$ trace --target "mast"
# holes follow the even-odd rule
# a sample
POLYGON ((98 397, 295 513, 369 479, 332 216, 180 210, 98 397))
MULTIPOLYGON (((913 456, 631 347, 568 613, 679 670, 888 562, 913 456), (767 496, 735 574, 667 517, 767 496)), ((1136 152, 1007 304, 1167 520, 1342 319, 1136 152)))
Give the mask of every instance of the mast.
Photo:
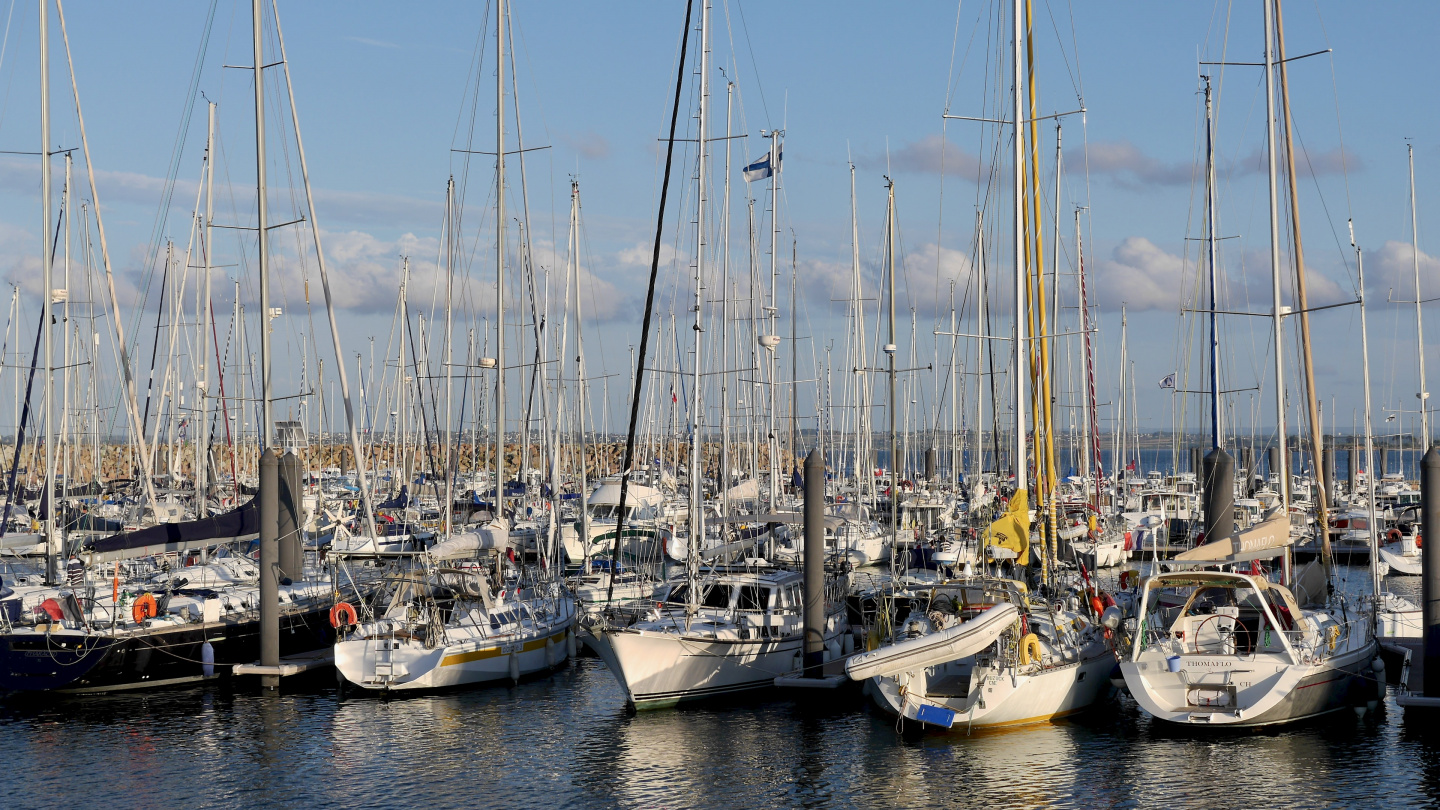
POLYGON ((701 7, 699 54, 700 90, 697 136, 696 260, 694 280, 692 390, 688 418, 690 438, 689 467, 690 505, 688 519, 689 524, 688 569, 692 584, 688 590, 687 618, 699 605, 699 595, 694 584, 699 574, 700 546, 704 541, 704 509, 701 453, 703 447, 700 436, 701 376, 700 372, 703 328, 703 297, 706 226, 706 153, 708 130, 709 63, 710 56, 709 19, 711 7, 709 0, 702 0, 701 7))
MULTIPOLYGON (((1328 531, 1328 512, 1331 482, 1325 479, 1323 464, 1323 430, 1315 384, 1308 309, 1306 270, 1298 209, 1298 195, 1284 38, 1283 17, 1279 0, 1275 0, 1275 20, 1288 182, 1291 211, 1291 234, 1296 265, 1295 301, 1300 323, 1300 337, 1314 478, 1319 481, 1315 520, 1320 529, 1322 563, 1328 575, 1332 567, 1332 554, 1328 531)), ((1428 443, 1428 422, 1422 374, 1421 397, 1422 424, 1426 425, 1425 437, 1428 443)), ((1421 355, 1423 363, 1423 341, 1421 355)))
POLYGON ((792 263, 790 304, 791 314, 791 343, 790 350, 792 362, 790 419, 791 423, 790 438, 790 449, 793 466, 798 458, 798 346, 796 280, 798 244, 792 234, 792 263))
POLYGON ((205 164, 206 202, 203 249, 203 285, 197 285, 197 293, 201 299, 198 315, 196 344, 198 355, 196 390, 196 402, 199 414, 194 444, 195 452, 197 518, 207 517, 210 438, 208 413, 209 363, 209 342, 207 338, 211 331, 211 273, 213 245, 212 241, 214 140, 216 104, 210 101, 208 108, 207 140, 205 164))
POLYGON ((572 178, 571 225, 571 270, 574 294, 574 316, 576 327, 576 359, 578 406, 577 411, 580 451, 579 488, 581 504, 579 538, 588 555, 589 544, 588 523, 588 485, 586 467, 586 441, 585 418, 588 399, 585 392, 585 377, 583 361, 582 317, 578 252, 579 244, 579 214, 580 198, 578 182, 572 178))
MULTIPOLYGON (((298 110, 294 101, 293 85, 290 80, 282 28, 279 23, 278 6, 271 0, 282 67, 284 73, 300 167, 316 254, 317 267, 320 275, 332 340, 332 347, 336 357, 337 372, 346 414, 348 436, 355 465, 361 503, 371 536, 377 536, 372 505, 372 492, 367 483, 367 473, 365 459, 357 428, 333 301, 309 177, 307 160, 298 119, 298 110)), ((209 304, 207 275, 207 313, 209 304)))
MULTIPOLYGON (((52 415, 53 399, 52 395, 53 381, 52 311, 53 265, 50 241, 51 226, 52 186, 50 158, 50 127, 48 49, 49 1, 40 0, 39 9, 41 125, 42 253, 42 321, 44 366, 43 391, 43 440, 45 448, 45 474, 42 479, 46 508, 42 525, 46 548, 45 580, 47 585, 58 584, 60 551, 56 534, 54 516, 57 510, 54 495, 55 460, 52 415)), ((22 448, 17 441, 15 451, 17 458, 22 448)))
POLYGON ((263 77, 264 63, 262 40, 262 0, 252 0, 253 68, 256 141, 259 293, 262 313, 260 334, 261 396, 261 417, 259 450, 267 449, 272 438, 272 399, 270 322, 272 317, 269 294, 269 275, 266 170, 266 150, 263 77))
POLYGON ((505 371, 504 341, 505 337, 504 297, 505 245, 506 221, 505 216, 504 147, 505 32, 506 6, 505 0, 497 0, 497 106, 496 191, 497 195, 496 266, 496 318, 497 326, 495 418, 496 422, 494 459, 495 479, 494 515, 496 520, 504 520, 505 371))
MULTIPOLYGON (((1044 507, 1045 532, 1042 536, 1041 570, 1045 578, 1049 582, 1049 563, 1058 539, 1056 535, 1057 500, 1053 424, 1051 358, 1045 287, 1044 257, 1039 175, 1038 116, 1034 61, 1033 38, 1028 35, 1033 22, 1033 2, 1025 0, 1025 16, 1030 157, 1028 194, 1030 203, 1034 251, 1028 258, 1033 262, 1033 297, 1029 297, 1031 323, 1033 330, 1030 359, 1035 366, 1032 370, 1032 405, 1035 419, 1036 505, 1044 507)), ((1023 344, 1017 341, 1017 354, 1023 344)))
POLYGON ((1428 391, 1426 385, 1425 360, 1423 332, 1423 321, 1421 305, 1418 239, 1418 221, 1416 201, 1413 144, 1407 143, 1409 174, 1409 184, 1412 227, 1412 254, 1414 282, 1418 364, 1420 390, 1416 397, 1420 400, 1421 421, 1423 441, 1420 451, 1422 455, 1428 448, 1431 437, 1428 412, 1428 391))
POLYGON ((958 398, 959 379, 957 362, 958 342, 956 312, 954 304, 954 281, 950 284, 949 299, 951 344, 950 361, 950 380, 949 384, 950 394, 950 465, 949 478, 952 485, 960 479, 960 452, 958 398))
POLYGON ((64 222, 63 283, 64 297, 62 301, 62 367, 64 371, 62 379, 62 406, 60 420, 60 470, 63 481, 62 496, 68 493, 71 482, 70 467, 70 435, 72 431, 70 403, 71 380, 74 370, 71 361, 72 327, 71 329, 69 298, 71 254, 72 188, 72 155, 68 150, 65 154, 65 180, 62 195, 62 210, 64 222))
MULTIPOLYGON (((444 444, 443 458, 445 481, 444 527, 447 538, 453 533, 454 469, 451 458, 452 452, 448 432, 453 426, 453 417, 452 314, 454 265, 453 261, 455 186, 453 176, 447 180, 446 201, 446 291, 444 335, 445 347, 444 363, 445 369, 445 396, 446 406, 444 428, 437 433, 444 444)), ((554 526, 555 519, 549 523, 554 526)))
POLYGON ((1350 222, 1351 242, 1356 254, 1361 327, 1364 398, 1365 462, 1367 484, 1367 509, 1372 547, 1371 556, 1372 593, 1380 594, 1380 580, 1377 563, 1378 555, 1376 547, 1378 543, 1375 492, 1375 476, 1373 465, 1373 435, 1372 431, 1370 377, 1363 263, 1363 253, 1354 241, 1353 222, 1350 222))
MULTIPOLYGON (((771 141, 770 155, 771 173, 770 271, 771 290, 769 314, 770 326, 769 335, 778 335, 778 295, 777 246, 778 224, 778 186, 780 178, 780 131, 772 129, 768 134, 771 141)), ((778 497, 778 473, 776 467, 779 462, 778 443, 776 432, 776 416, 777 404, 775 388, 776 366, 775 352, 769 351, 766 356, 770 367, 769 384, 768 437, 770 509, 775 510, 778 497)))
POLYGON ((1128 367, 1128 327, 1126 307, 1122 303, 1121 335, 1119 381, 1115 432, 1112 438, 1114 459, 1113 465, 1116 478, 1116 494, 1123 506, 1125 496, 1125 479, 1129 468, 1126 441, 1127 428, 1126 409, 1126 382, 1128 367))
MULTIPOLYGON (((983 210, 976 209, 976 253, 980 266, 978 276, 978 303, 976 314, 978 322, 976 332, 980 337, 977 342, 976 377, 975 468, 977 478, 984 473, 984 400, 984 389, 987 366, 985 360, 988 356, 993 367, 993 350, 988 337, 989 314, 988 303, 988 264, 986 260, 983 224, 983 210)), ((998 437, 992 433, 992 442, 994 443, 996 470, 1000 470, 998 437)), ((993 373, 989 378, 992 386, 994 381, 993 373)))
MULTIPOLYGON (((157 504, 132 370, 109 257, 108 246, 84 121, 83 112, 78 93, 78 87, 68 43, 68 37, 62 5, 57 1, 57 15, 66 51, 67 63, 78 126, 96 220, 103 268, 105 273, 111 316, 124 386, 126 411, 142 468, 143 488, 147 500, 153 507, 157 504)), ((42 0, 42 26, 48 19, 47 0, 42 0)), ((48 75, 42 69, 42 80, 48 84, 48 75)), ((48 183, 48 156, 45 160, 48 183)), ((42 36, 42 48, 48 38, 42 36)), ((48 104, 48 90, 44 96, 48 104)), ((47 145, 41 151, 49 150, 47 145)))
POLYGON ((1100 440, 1094 367, 1094 361, 1088 305, 1088 295, 1083 257, 1083 245, 1081 237, 1080 210, 1075 211, 1075 226, 1080 318, 1079 324, 1082 335, 1085 369, 1085 400, 1084 419, 1086 450, 1086 466, 1087 486, 1093 484, 1095 497, 1093 504, 1098 514, 1099 508, 1100 481, 1103 477, 1103 460, 1100 440))
MULTIPOLYGON (((730 312, 730 252, 729 247, 731 200, 730 188, 731 170, 731 144, 734 82, 727 79, 726 129, 722 210, 721 216, 722 262, 722 278, 719 287, 721 291, 721 372, 728 372, 730 312)), ((728 383, 728 373, 722 373, 720 378, 721 390, 721 441, 720 474, 718 478, 722 501, 722 513, 727 519, 730 515, 730 423, 728 383)))
POLYGON ((897 405, 895 356, 897 348, 895 344, 895 228, 894 182, 886 177, 887 205, 885 235, 886 243, 888 315, 887 324, 888 341, 883 349, 887 357, 887 373, 889 393, 888 414, 889 423, 891 548, 892 571, 894 572, 897 560, 900 498, 899 494, 900 468, 898 461, 896 429, 896 413, 897 405))
POLYGON ((1218 313, 1216 246, 1217 234, 1216 214, 1218 210, 1214 152, 1214 128, 1211 84, 1209 76, 1202 76, 1204 83, 1204 95, 1206 122, 1206 218, 1207 222, 1206 255, 1210 301, 1209 324, 1209 362, 1212 448, 1221 448, 1221 436, 1219 423, 1218 342, 1217 321, 1218 313))
POLYGON ((1025 170, 1023 127, 1023 82, 1021 49, 1024 37, 1022 11, 1023 0, 1014 0, 1012 13, 1013 21, 1012 48, 1013 88, 1013 172, 1015 292, 1014 351, 1016 370, 1014 375, 1015 453, 1012 463, 1017 491, 1028 488, 1027 451, 1025 400, 1025 382, 1029 375, 1028 360, 1025 348, 1025 292, 1027 285, 1024 196, 1025 170))
MULTIPOLYGON (((868 411, 869 397, 868 374, 857 374, 855 422, 856 429, 855 462, 852 466, 858 476, 864 475, 857 483, 857 492, 862 498, 867 493, 873 502, 875 477, 870 467, 870 443, 868 411), (868 487, 860 485, 862 481, 869 483, 868 487)), ((852 286, 854 298, 856 343, 855 356, 860 364, 867 364, 868 358, 865 327, 863 296, 860 271, 860 255, 858 241, 858 218, 855 187, 855 166, 851 163, 850 168, 852 260, 852 286)))
POLYGON ((1264 0, 1265 63, 1267 156, 1270 226, 1270 257, 1272 278, 1274 362, 1276 389, 1275 395, 1277 426, 1278 469, 1282 514, 1289 514, 1289 480, 1284 376, 1281 275, 1278 187, 1278 163, 1275 126, 1274 57, 1274 0, 1264 0))

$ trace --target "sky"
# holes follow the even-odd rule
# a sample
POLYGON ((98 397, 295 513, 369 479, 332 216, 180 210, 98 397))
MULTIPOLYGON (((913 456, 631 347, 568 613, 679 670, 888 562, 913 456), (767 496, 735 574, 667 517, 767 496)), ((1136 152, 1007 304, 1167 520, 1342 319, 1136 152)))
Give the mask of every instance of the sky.
MULTIPOLYGON (((762 130, 785 130, 777 261, 797 266, 799 354, 807 370, 849 367, 844 316, 851 269, 851 164, 866 298, 880 288, 886 176, 895 181, 900 349, 925 363, 948 355, 951 289, 964 322, 974 314, 976 212, 983 209, 992 250, 984 266, 1000 314, 1012 279, 1007 148, 997 127, 942 116, 1008 117, 1008 37, 996 3, 729 3, 712 7, 711 138, 725 130, 727 79, 734 81, 729 140, 711 145, 710 233, 717 242, 725 143, 732 145, 730 257, 737 277, 747 268, 745 201, 752 196, 765 232, 768 188, 742 181, 738 168, 766 152, 762 130)), ((1097 387, 1104 421, 1115 411, 1121 365, 1121 307, 1140 429, 1203 428, 1201 395, 1175 396, 1157 382, 1177 371, 1182 391, 1205 389, 1200 296, 1204 135, 1199 73, 1211 74, 1215 95, 1222 310, 1268 313, 1271 288, 1263 71, 1250 65, 1198 66, 1197 61, 1260 62, 1263 38, 1260 0, 1177 4, 1036 2, 1034 35, 1037 112, 1063 116, 1061 296, 1074 296, 1074 211, 1080 209, 1090 300, 1097 309, 1097 387)), ((411 312, 443 318, 446 185, 453 176, 461 194, 457 335, 493 309, 494 173, 494 149, 494 11, 485 3, 314 2, 279 4, 287 55, 347 365, 357 353, 397 351, 392 323, 406 257, 411 312)), ((613 427, 642 313, 684 11, 682 3, 514 3, 516 87, 525 148, 523 202, 516 156, 508 159, 510 220, 528 217, 534 261, 558 290, 564 279, 571 179, 582 197, 582 291, 590 375, 607 380, 613 427)), ((1393 427, 1413 421, 1418 387, 1413 304, 1414 296, 1406 143, 1415 149, 1422 300, 1440 296, 1440 263, 1426 247, 1440 212, 1440 149, 1425 57, 1440 9, 1426 1, 1355 5, 1317 0, 1284 4, 1288 56, 1324 52, 1288 64, 1310 306, 1354 302, 1357 285, 1347 219, 1365 253, 1375 419, 1403 409, 1393 427)), ((64 11, 126 333, 148 363, 166 239, 185 255, 204 155, 207 99, 217 102, 216 224, 254 226, 254 92, 250 64, 249 2, 115 4, 70 0, 64 11)), ((25 325, 39 310, 41 222, 56 222, 64 160, 56 155, 54 211, 41 219, 37 156, 40 135, 36 4, 2 4, 6 29, 0 73, 0 274, 20 288, 25 325)), ((1264 431, 1275 426, 1269 319, 1234 315, 1221 318, 1221 377, 1232 431, 1264 431)), ((273 231, 285 313, 276 323, 277 395, 298 391, 300 346, 330 341, 313 274, 307 313, 302 265, 310 231, 294 225, 273 231)), ((1348 433, 1362 404, 1359 308, 1345 305, 1311 315, 1318 389, 1329 425, 1348 433)), ((694 145, 678 150, 659 286, 662 318, 688 319, 694 210, 694 145)), ((271 222, 305 215, 282 71, 267 70, 271 222)), ((253 233, 230 229, 216 240, 213 303, 228 321, 236 278, 249 313, 257 312, 253 233)), ((52 146, 81 147, 58 24, 51 18, 52 146)), ((1054 240, 1055 118, 1038 124, 1047 260, 1054 240)), ((694 138, 698 80, 691 65, 682 97, 681 137, 694 138)), ((1076 391, 1077 340, 1065 341, 1065 397, 1076 391)), ((1294 257, 1283 217, 1281 253, 1288 298, 1294 257)), ((77 201, 91 199, 81 152, 74 152, 77 201)), ((1293 317, 1287 320, 1287 383, 1297 377, 1293 317)), ((12 346, 34 340, 30 325, 8 334, 12 346)), ((1425 350, 1435 376, 1437 321, 1425 350)), ((788 275, 780 289, 782 316, 789 316, 788 275)), ((815 412, 813 386, 802 397, 802 414, 815 412)), ((276 45, 267 7, 267 50, 276 45)), ((16 421, 7 402, 0 423, 16 421)))

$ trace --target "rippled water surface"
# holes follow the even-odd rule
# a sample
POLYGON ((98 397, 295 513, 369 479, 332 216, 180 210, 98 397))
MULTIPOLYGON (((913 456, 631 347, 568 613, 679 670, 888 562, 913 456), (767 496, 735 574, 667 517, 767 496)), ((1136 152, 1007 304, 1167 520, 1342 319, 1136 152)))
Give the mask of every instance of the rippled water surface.
POLYGON ((970 737, 959 734, 897 735, 893 720, 864 707, 857 693, 841 693, 803 704, 774 696, 703 707, 630 714, 616 682, 596 659, 583 659, 564 671, 526 684, 389 700, 338 691, 331 683, 289 684, 279 696, 260 696, 245 682, 215 687, 49 701, 12 697, 0 703, 0 807, 200 808, 249 806, 486 808, 593 807, 1071 807, 1440 806, 1440 721, 1410 717, 1392 704, 1361 720, 1348 713, 1275 732, 1187 734, 1152 723, 1128 700, 1118 700, 1072 722, 970 737))

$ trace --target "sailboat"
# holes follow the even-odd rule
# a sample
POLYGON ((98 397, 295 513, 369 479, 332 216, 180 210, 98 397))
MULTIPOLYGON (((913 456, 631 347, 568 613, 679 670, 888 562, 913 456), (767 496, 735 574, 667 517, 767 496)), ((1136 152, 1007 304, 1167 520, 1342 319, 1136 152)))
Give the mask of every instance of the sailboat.
MULTIPOLYGON (((1266 0, 1264 21, 1274 345, 1281 508, 1255 527, 1236 533, 1215 530, 1230 523, 1228 514, 1208 516, 1209 542, 1174 556, 1177 568, 1142 581, 1137 616, 1124 624, 1131 646, 1130 657, 1120 665, 1125 684, 1143 710, 1160 720, 1185 725, 1265 726, 1286 723, 1358 706, 1362 709, 1385 694, 1372 613, 1351 611, 1342 594, 1330 594, 1331 551, 1324 518, 1327 493, 1320 487, 1318 502, 1321 563, 1311 563, 1291 576, 1288 586, 1269 581, 1255 566, 1257 561, 1284 558, 1280 569, 1287 572, 1293 538, 1286 473, 1285 420, 1275 119, 1276 7, 1266 0)), ((1215 190, 1211 104, 1208 81, 1205 88, 1207 139, 1207 201, 1213 274, 1215 190)), ((1307 350, 1305 371, 1312 432, 1318 450, 1314 383, 1307 350)), ((1294 243, 1297 247, 1297 299, 1304 318, 1303 277, 1299 230, 1295 223, 1294 243)), ((1362 334, 1365 358, 1366 424, 1369 432, 1368 347, 1362 334)), ((1214 388, 1214 295, 1212 286, 1212 384, 1214 388)), ((1221 470, 1228 466, 1220 450, 1214 455, 1221 470)), ((1281 36, 1281 84, 1284 88, 1283 32, 1281 36)), ((1374 535, 1373 497, 1368 531, 1374 535)), ((1294 194, 1293 156, 1290 169, 1292 205, 1294 194)), ((1288 90, 1284 103, 1288 141, 1288 90)), ((1302 328, 1302 344, 1308 343, 1308 328, 1302 328)), ((1211 482, 1211 486, 1230 486, 1226 480, 1211 482)))
MULTIPOLYGON (((801 573, 757 557, 732 565, 701 565, 705 521, 699 495, 698 453, 692 449, 691 498, 684 573, 671 580, 640 613, 607 609, 587 619, 591 644, 621 685, 628 703, 638 708, 652 708, 774 686, 774 679, 799 668, 804 644, 801 573)), ((698 200, 705 200, 706 156, 710 62, 710 0, 702 0, 699 31, 698 200)), ((827 573, 823 641, 831 658, 844 654, 848 628, 844 604, 849 578, 834 567, 827 573)), ((629 480, 652 311, 647 307, 637 370, 620 503, 622 527, 633 486, 629 480)), ((687 8, 666 173, 668 180, 688 46, 692 7, 687 8)), ((779 133, 771 131, 771 151, 762 161, 770 181, 773 202, 781 172, 779 133)), ((771 431, 770 502, 773 510, 778 499, 778 456, 771 431)), ((707 223, 703 214, 698 217, 697 268, 707 261, 703 232, 707 223)), ((698 330, 703 275, 697 270, 694 292, 698 330)), ((662 227, 668 187, 662 186, 660 215, 662 227)), ((767 350, 779 342, 769 343, 763 335, 759 344, 767 350)), ((698 438, 692 431, 692 448, 698 448, 698 438)), ((692 430, 697 407, 691 407, 692 430)))
MULTIPOLYGON (((262 582, 260 564, 238 550, 260 533, 259 508, 253 501, 226 512, 85 540, 65 567, 65 580, 48 577, 43 585, 0 591, 0 689, 23 691, 48 690, 83 693, 149 688, 202 681, 228 674, 232 665, 253 661, 262 646, 263 615, 273 606, 270 616, 288 630, 277 639, 279 656, 327 649, 333 634, 336 598, 360 602, 370 593, 364 576, 337 581, 332 571, 306 562, 297 531, 288 537, 279 569, 262 582), (267 582, 277 585, 271 598, 267 582)), ((266 233, 264 161, 261 2, 252 3, 256 83, 259 233, 266 233)), ((211 103, 202 188, 212 191, 216 106, 211 103)), ((298 139, 298 117, 291 94, 291 109, 311 223, 315 218, 303 148, 298 139)), ((268 262, 262 235, 259 261, 263 302, 268 262)), ((152 490, 142 431, 137 430, 147 491, 152 490)), ((110 274, 98 204, 95 208, 107 278, 110 274)), ((77 91, 75 100, 82 144, 89 153, 77 91)), ((329 293, 317 230, 316 249, 329 307, 329 293)), ((264 422, 268 434, 270 391, 266 373, 264 422)), ((278 20, 275 28, 281 49, 279 64, 287 65, 278 20)), ((49 14, 48 3, 42 5, 42 43, 49 14)), ((262 344, 262 364, 268 368, 268 340, 262 344)), ((116 318, 116 341, 124 343, 116 318)), ((128 400, 134 404, 126 370, 128 400)), ((207 224, 206 257, 211 254, 207 224)), ((42 118, 48 133, 48 108, 42 118)), ((96 196, 91 166, 92 197, 96 196)))
POLYGON ((381 691, 412 691, 524 678, 562 666, 575 652, 574 626, 576 609, 574 598, 554 574, 554 557, 549 568, 526 567, 513 550, 510 521, 506 511, 505 462, 505 245, 505 136, 507 5, 503 0, 497 6, 497 126, 496 139, 497 273, 496 358, 480 365, 496 370, 494 445, 495 510, 488 521, 467 531, 451 531, 446 538, 430 547, 414 567, 391 572, 382 583, 383 592, 370 605, 346 606, 341 633, 334 646, 336 669, 345 680, 362 688, 381 691))
MULTIPOLYGON (((1049 411, 1039 400, 1031 399, 1037 425, 1035 449, 1037 506, 1044 517, 1040 533, 1032 536, 1026 419, 1028 365, 1034 369, 1038 397, 1048 403, 1046 355, 1018 349, 1015 379, 1015 488, 1003 513, 980 534, 981 568, 942 566, 940 581, 896 588, 890 598, 901 608, 890 628, 881 623, 880 646, 847 661, 846 670, 851 679, 864 681, 866 691, 881 709, 926 726, 971 730, 1049 721, 1088 709, 1112 692, 1107 675, 1115 664, 1108 628, 1119 624, 1119 609, 1105 604, 1097 590, 1062 586, 1053 569, 1053 545, 1045 540, 1045 525, 1054 530, 1057 504, 1049 411), (1037 599, 1020 576, 1033 563, 1039 563, 1046 594, 1037 599)), ((1043 270, 1040 266, 1038 207, 1025 210, 1034 188, 1027 191, 1021 46, 1026 44, 1027 1, 1013 3, 1014 137, 1015 346, 1025 347, 1029 323, 1045 334, 1043 270), (1026 304, 1039 308, 1032 319, 1026 304)), ((1029 107, 1032 187, 1036 176, 1033 84, 1029 107)))

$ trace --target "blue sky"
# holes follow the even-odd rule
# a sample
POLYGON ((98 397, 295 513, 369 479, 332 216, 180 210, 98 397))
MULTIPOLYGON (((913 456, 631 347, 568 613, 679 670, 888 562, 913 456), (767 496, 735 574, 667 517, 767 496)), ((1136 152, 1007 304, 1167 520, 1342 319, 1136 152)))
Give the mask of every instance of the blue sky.
MULTIPOLYGON (((735 167, 763 153, 759 130, 780 125, 788 131, 781 227, 796 240, 805 298, 802 331, 824 338, 841 336, 834 283, 849 273, 849 160, 856 162, 862 255, 871 279, 878 261, 886 166, 896 183, 906 267, 900 301, 916 307, 923 358, 950 279, 967 284, 977 185, 962 173, 990 162, 981 127, 940 119, 947 104, 955 115, 994 113, 997 46, 993 3, 797 3, 734 2, 714 9, 714 62, 737 82, 735 167), (944 182, 938 170, 942 133, 948 138, 944 182)), ((1143 427, 1168 427, 1172 403, 1154 382, 1182 365, 1190 327, 1177 313, 1190 302, 1199 223, 1197 59, 1254 62, 1261 57, 1259 0, 1226 3, 1036 3, 1040 111, 1088 110, 1065 123, 1064 242, 1075 205, 1087 205, 1087 264, 1101 312, 1102 392, 1114 388, 1121 302, 1127 305, 1143 427)), ((304 3, 280 5, 296 96, 349 353, 387 340, 402 254, 413 259, 412 304, 431 308, 446 179, 464 166, 453 148, 465 148, 477 43, 486 43, 472 149, 493 150, 493 40, 484 3, 304 3)), ((1367 258, 1376 406, 1414 403, 1413 310, 1383 302, 1412 296, 1405 137, 1415 143, 1424 297, 1440 294, 1426 238, 1440 214, 1440 151, 1426 55, 1440 9, 1429 3, 1287 3, 1286 34, 1290 54, 1335 50, 1291 65, 1292 103, 1309 168, 1302 171, 1300 204, 1314 297, 1326 304, 1354 298, 1345 222, 1352 215, 1367 258)), ((623 371, 637 327, 658 188, 661 137, 668 119, 683 8, 680 4, 517 3, 519 88, 526 144, 552 147, 527 157, 531 218, 540 263, 561 262, 571 174, 581 182, 587 234, 586 282, 599 323, 591 367, 623 371)), ((133 303, 157 229, 184 246, 205 133, 203 100, 185 129, 176 190, 163 230, 155 222, 209 10, 207 2, 116 4, 72 0, 65 8, 111 248, 126 300, 133 303)), ((1269 308, 1268 223, 1263 165, 1263 87, 1256 67, 1215 71, 1224 232, 1228 304, 1260 312, 1269 308)), ((221 173, 233 186, 232 222, 253 216, 253 131, 249 73, 223 68, 250 60, 249 3, 218 1, 197 87, 220 105, 221 173)), ((0 75, 0 150, 33 151, 38 137, 34 3, 3 4, 10 26, 0 75)), ((34 157, 0 155, 0 268, 27 293, 38 292, 38 163, 34 157)), ((1315 315, 1319 388, 1345 430, 1359 404, 1358 312, 1352 307, 1315 315)), ((1226 387, 1266 386, 1266 321, 1235 318, 1226 326, 1226 387)), ((490 158, 475 158, 465 219, 478 250, 471 271, 476 284, 493 271, 479 228, 489 216, 490 158)), ((53 24, 55 144, 79 146, 57 25, 53 24)), ((1273 407, 1238 394, 1237 418, 1273 425, 1273 407)), ((286 125, 271 141, 271 183, 284 186, 286 125)), ((306 323, 293 317, 279 358, 291 370, 306 323)), ((1053 184, 1053 130, 1042 131, 1042 186, 1053 184)), ((711 121, 722 121, 725 100, 716 70, 711 121)), ((668 265, 661 291, 673 292, 688 270, 668 265)), ((240 262, 234 241, 217 247, 218 262, 240 262)), ((735 177, 735 220, 743 223, 742 181, 735 177)), ((735 257, 743 265, 743 229, 737 223, 735 257)), ((1182 421, 1198 427, 1197 400, 1182 421)), ((272 105, 272 123, 289 113, 272 105)))

